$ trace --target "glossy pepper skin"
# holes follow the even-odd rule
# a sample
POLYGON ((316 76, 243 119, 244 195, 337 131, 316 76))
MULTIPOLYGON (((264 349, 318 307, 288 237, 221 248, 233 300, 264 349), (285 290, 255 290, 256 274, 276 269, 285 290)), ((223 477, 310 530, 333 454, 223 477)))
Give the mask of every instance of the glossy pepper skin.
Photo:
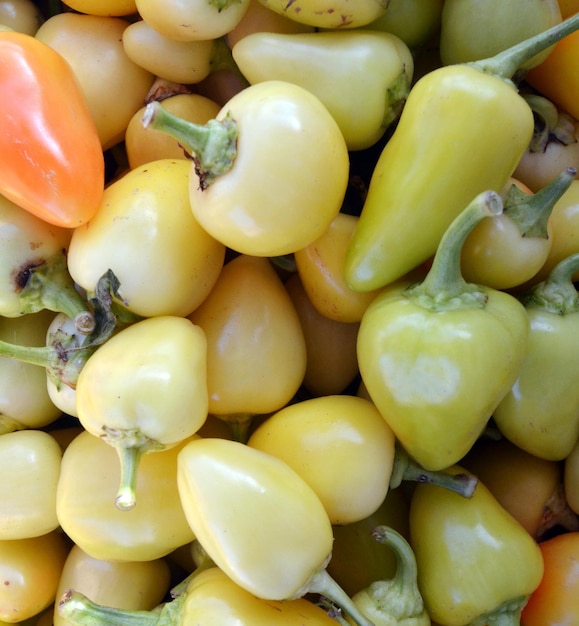
POLYGON ((547 280, 537 285, 520 298, 524 301, 530 329, 528 353, 517 379, 494 413, 495 422, 504 436, 524 450, 540 458, 559 462, 569 455, 579 437, 579 389, 577 382, 579 375, 579 294, 571 279, 579 269, 579 253, 568 257, 555 266, 547 280))
POLYGON ((368 291, 384 286, 400 278, 432 256, 443 234, 452 221, 475 196, 486 189, 501 190, 521 159, 533 135, 534 121, 530 107, 516 91, 510 79, 524 62, 553 43, 557 38, 576 29, 579 17, 574 17, 493 57, 469 64, 442 67, 426 73, 411 89, 395 131, 383 150, 374 169, 358 225, 346 256, 344 272, 346 281, 353 290, 368 291))
POLYGON ((415 285, 400 281, 385 288, 368 307, 360 325, 357 348, 361 377, 371 398, 407 453, 425 469, 437 471, 456 463, 468 452, 484 428, 496 406, 512 386, 526 353, 528 326, 524 308, 516 298, 504 292, 465 282, 460 273, 460 242, 451 239, 466 226, 465 237, 471 217, 479 224, 486 205, 477 204, 486 198, 500 203, 499 195, 481 193, 452 224, 441 243, 431 269, 423 281, 415 285))
POLYGON ((0 33, 0 89, 4 95, 0 103, 0 116, 3 120, 0 138, 0 193, 18 205, 51 224, 67 228, 73 228, 89 220, 97 210, 104 190, 104 157, 94 121, 72 69, 62 57, 48 46, 31 36, 21 33, 4 31, 0 33))
MULTIPOLYGON (((529 597, 539 585, 543 574, 543 559, 537 543, 499 504, 480 481, 472 498, 468 499, 433 485, 419 484, 413 493, 410 510, 410 543, 415 553, 418 570, 418 584, 428 612, 433 621, 446 626, 515 626, 519 624, 520 611, 529 597)), ((448 471, 458 472, 463 470, 455 466, 448 471)))

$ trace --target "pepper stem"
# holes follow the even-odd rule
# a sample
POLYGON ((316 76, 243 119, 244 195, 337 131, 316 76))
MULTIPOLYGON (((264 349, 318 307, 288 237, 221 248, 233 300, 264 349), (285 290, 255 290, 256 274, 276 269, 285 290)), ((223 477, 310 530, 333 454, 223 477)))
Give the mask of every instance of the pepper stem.
POLYGON ((419 305, 434 311, 464 308, 484 308, 487 298, 485 289, 477 285, 466 282, 461 273, 461 253, 464 242, 469 234, 480 221, 486 217, 500 215, 503 210, 503 202, 499 194, 490 190, 478 194, 465 209, 455 218, 442 237, 434 257, 432 265, 423 281, 406 289, 404 295, 414 300, 419 305))
POLYGON ((330 575, 325 568, 315 573, 309 583, 307 593, 317 593, 326 597, 348 615, 357 626, 376 626, 359 609, 350 597, 334 579, 330 575))
POLYGON ((579 12, 556 25, 536 35, 516 44, 492 57, 466 64, 487 73, 492 74, 500 78, 511 79, 523 64, 539 53, 553 45, 563 38, 579 29, 579 12))
POLYGON ((247 443, 252 422, 255 415, 251 413, 236 413, 232 414, 222 414, 224 415, 211 414, 216 418, 220 419, 226 423, 230 429, 233 440, 242 443, 247 443))
POLYGON ((533 194, 529 194, 522 191, 514 184, 508 189, 504 199, 504 212, 513 221, 522 237, 534 237, 548 239, 548 222, 554 205, 568 189, 575 178, 577 171, 574 167, 567 167, 563 172, 544 187, 533 194))
POLYGON ((112 624, 116 626, 158 626, 160 615, 151 611, 132 611, 107 607, 94 603, 82 593, 69 589, 63 594, 58 603, 57 609, 60 616, 73 626, 108 626, 112 624))
POLYGON ((468 498, 472 497, 478 483, 478 478, 472 474, 463 472, 455 474, 448 473, 443 471, 433 471, 427 470, 414 461, 409 456, 398 444, 395 449, 395 453, 393 467, 389 487, 393 489, 399 486, 402 481, 411 481, 422 483, 432 484, 447 489, 464 497, 468 498))
POLYGON ((230 170, 236 157, 238 131, 236 122, 228 112, 222 120, 213 119, 202 125, 185 120, 171 113, 160 105, 156 100, 147 105, 141 122, 145 128, 150 127, 168 134, 178 140, 192 155, 194 166, 199 179, 201 190, 206 189, 216 178, 230 170))
POLYGON ((567 315, 579 311, 579 294, 572 280, 573 276, 579 269, 579 252, 567 257, 558 263, 552 270, 546 280, 537 284, 519 298, 525 307, 540 308, 557 315, 567 315))
POLYGON ((74 283, 68 271, 66 257, 63 251, 40 265, 23 269, 16 278, 16 283, 22 286, 19 297, 22 308, 22 313, 34 313, 43 310, 48 310, 64 314, 74 321, 77 332, 88 335, 95 329, 95 320, 76 288, 74 283))
POLYGON ((408 541, 394 529, 387 526, 382 525, 375 527, 372 531, 373 538, 380 543, 388 546, 393 550, 397 564, 396 571, 394 577, 388 580, 379 580, 372 583, 366 588, 354 595, 353 600, 360 609, 371 619, 378 623, 396 623, 412 619, 416 621, 416 625, 430 622, 425 610, 423 599, 418 587, 417 578, 417 567, 415 555, 408 541))
POLYGON ((139 463, 143 455, 147 453, 164 449, 163 445, 156 441, 145 436, 138 428, 128 429, 116 429, 103 426, 103 434, 101 438, 107 443, 115 448, 119 457, 121 472, 119 488, 115 500, 115 506, 120 510, 127 511, 132 509, 136 504, 136 489, 139 463))

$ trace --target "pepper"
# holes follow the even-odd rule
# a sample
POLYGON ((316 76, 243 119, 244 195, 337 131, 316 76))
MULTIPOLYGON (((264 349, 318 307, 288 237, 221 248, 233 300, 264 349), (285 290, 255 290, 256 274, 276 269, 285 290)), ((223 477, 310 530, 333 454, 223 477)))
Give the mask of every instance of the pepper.
POLYGON ((354 290, 367 291, 384 286, 400 278, 433 255, 446 229, 463 208, 479 193, 487 189, 502 190, 532 138, 534 124, 532 112, 524 99, 519 96, 510 80, 523 61, 579 26, 579 16, 576 16, 492 58, 468 64, 442 67, 427 73, 412 88, 394 132, 382 151, 373 171, 366 199, 345 259, 344 275, 349 286, 354 290))
POLYGON ((579 390, 577 384, 579 373, 579 294, 572 281, 573 274, 579 270, 579 252, 560 262, 552 271, 547 280, 540 283, 520 297, 524 304, 530 327, 527 356, 512 387, 495 409, 493 417, 501 433, 511 441, 531 454, 549 460, 562 460, 569 455, 579 437, 579 390))
MULTIPOLYGON (((468 499, 433 485, 417 484, 412 497, 410 509, 410 543, 415 553, 418 570, 418 584, 427 610, 433 621, 448 626, 518 626, 521 609, 538 586, 543 574, 543 559, 537 543, 510 514, 503 509, 481 481, 472 498, 468 499)), ((461 472, 462 468, 455 466, 448 471, 461 472)))
POLYGON ((354 28, 367 25, 384 14, 388 6, 389 0, 357 0, 354 4, 349 0, 294 0, 290 3, 285 0, 259 0, 260 3, 273 11, 278 13, 298 22, 320 28, 332 29, 347 28, 354 28))
POLYGON ((104 626, 113 623, 117 626, 160 626, 166 624, 177 626, 218 626, 335 626, 336 622, 322 608, 303 598, 286 601, 263 600, 251 594, 231 580, 223 571, 215 566, 198 573, 193 577, 183 593, 154 611, 122 611, 98 605, 77 591, 69 590, 59 598, 58 615, 74 626, 104 626))
POLYGON ((289 600, 302 597, 309 592, 322 594, 334 601, 361 626, 372 626, 327 572, 326 565, 330 559, 333 539, 331 525, 322 503, 311 487, 285 461, 236 441, 217 439, 198 439, 187 444, 179 453, 177 482, 183 509, 194 535, 213 562, 245 590, 260 598, 268 600, 289 600))
POLYGON ((142 320, 126 327, 110 338, 89 357, 79 374, 76 389, 76 407, 79 421, 88 432, 112 445, 118 453, 121 467, 121 478, 115 505, 125 510, 135 506, 138 465, 143 455, 175 446, 195 434, 205 421, 208 411, 207 376, 207 343, 203 330, 184 317, 159 316, 142 320))
POLYGON ((0 35, 0 88, 4 96, 0 104, 0 116, 3 121, 3 131, 0 137, 0 194, 49 223, 66 228, 73 228, 89 220, 97 211, 104 189, 104 157, 95 124, 74 73, 62 56, 34 37, 22 33, 3 31, 0 35))
POLYGON ((412 54, 404 42, 390 33, 373 30, 363 31, 353 30, 290 34, 259 32, 246 36, 232 48, 233 57, 243 75, 252 84, 273 78, 298 84, 318 96, 338 123, 350 150, 358 150, 370 147, 382 137, 389 126, 398 118, 410 89, 414 65, 412 54))
POLYGON ((487 216, 501 214, 503 201, 495 192, 486 192, 479 195, 455 220, 443 237, 431 268, 424 280, 414 285, 401 281, 385 288, 366 309, 358 334, 358 358, 362 379, 369 395, 407 453, 421 466, 430 470, 441 470, 459 461, 472 446, 481 433, 499 402, 512 386, 526 355, 528 324, 524 308, 518 300, 505 292, 466 282, 460 272, 460 251, 465 238, 475 225, 487 216))

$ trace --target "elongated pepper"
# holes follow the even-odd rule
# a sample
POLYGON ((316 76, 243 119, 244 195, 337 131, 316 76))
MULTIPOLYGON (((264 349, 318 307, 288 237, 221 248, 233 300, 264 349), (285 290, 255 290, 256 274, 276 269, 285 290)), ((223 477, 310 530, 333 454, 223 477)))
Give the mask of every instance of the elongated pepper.
POLYGON ((412 87, 395 131, 383 150, 373 172, 365 203, 346 256, 344 271, 346 281, 353 290, 370 291, 393 282, 433 256, 446 229, 463 208, 479 193, 487 189, 501 191, 523 155, 532 137, 534 125, 532 112, 510 79, 527 59, 579 27, 579 14, 558 25, 489 59, 467 64, 442 67, 426 74, 412 87))

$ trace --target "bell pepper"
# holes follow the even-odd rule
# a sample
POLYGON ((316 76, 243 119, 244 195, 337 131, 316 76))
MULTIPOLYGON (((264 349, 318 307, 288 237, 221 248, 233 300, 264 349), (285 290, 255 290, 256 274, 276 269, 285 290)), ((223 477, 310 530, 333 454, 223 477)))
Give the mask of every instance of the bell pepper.
MULTIPOLYGON (((511 515, 504 510, 481 481, 472 498, 468 499, 433 485, 417 484, 412 497, 410 509, 410 543, 416 556, 419 589, 423 597, 426 609, 432 620, 445 626, 518 626, 521 610, 541 581, 543 573, 543 559, 537 543, 511 515)), ((457 465, 448 471, 465 471, 457 465)))
POLYGON ((258 32, 245 37, 232 48, 233 57, 243 75, 252 84, 275 78, 298 84, 315 94, 323 103, 336 120, 344 136, 349 150, 360 150, 374 145, 384 134, 386 130, 399 116, 409 91, 413 75, 414 62, 411 52, 404 42, 390 33, 373 30, 350 30, 292 34, 258 32))
POLYGON ((465 238, 476 224, 487 216, 501 214, 503 200, 494 192, 484 192, 475 198, 452 223, 441 241, 432 265, 425 279, 417 284, 400 281, 384 289, 369 306, 363 317, 358 336, 358 359, 362 378, 368 393, 406 452, 421 466, 429 470, 441 470, 459 461, 470 449, 485 427, 493 411, 515 381, 526 354, 528 325, 524 308, 518 300, 505 292, 466 282, 460 273, 460 252, 465 238))
POLYGON ((142 320, 126 327, 110 338, 90 356, 80 372, 76 387, 76 407, 79 421, 88 432, 113 446, 118 454, 121 467, 121 478, 115 505, 125 510, 135 507, 138 464, 144 454, 172 447, 196 433, 205 421, 208 411, 207 370, 207 342, 203 330, 184 317, 159 316, 142 320))
POLYGON ((569 508, 563 489, 563 469, 560 463, 539 458, 523 450, 505 438, 495 439, 488 438, 479 440, 473 448, 461 461, 461 465, 478 477, 502 506, 538 541, 554 529, 579 530, 579 517, 569 508))
POLYGON ((207 342, 207 380, 209 413, 227 421, 234 429, 236 438, 245 441, 248 428, 253 417, 274 412, 286 405, 297 392, 302 381, 306 365, 306 346, 299 319, 283 283, 267 258, 239 255, 225 265, 212 291, 205 300, 188 318, 204 331, 207 342), (251 353, 251 368, 246 360, 251 353))
POLYGON ((271 455, 236 441, 217 439, 198 439, 187 444, 179 454, 177 482, 183 508, 193 533, 212 561, 243 589, 260 598, 268 600, 289 600, 302 597, 308 592, 321 594, 336 602, 360 626, 372 626, 327 572, 326 566, 331 557, 332 543, 332 528, 322 502, 311 487, 285 462, 271 455))
POLYGON ((0 88, 4 96, 0 105, 0 116, 3 121, 3 131, 0 138, 0 193, 46 222, 66 228, 73 228, 89 220, 97 211, 104 189, 104 157, 95 124, 77 80, 70 66, 62 56, 34 37, 23 33, 4 31, 0 33, 0 88))
POLYGON ((502 214, 479 223, 466 239, 461 254, 461 268, 464 278, 468 281, 486 285, 497 289, 506 290, 518 287, 532 279, 543 266, 550 252, 552 243, 552 227, 549 220, 554 206, 569 188, 577 173, 576 169, 570 167, 565 169, 544 187, 533 193, 529 190, 520 190, 520 183, 513 182, 503 194, 504 206, 502 214))
POLYGON ((384 286, 400 278, 432 256, 449 224, 477 194, 487 189, 502 190, 532 138, 534 123, 531 110, 509 80, 524 61, 579 26, 578 15, 490 59, 467 64, 442 67, 425 74, 411 89, 396 129, 382 151, 373 171, 366 199, 345 259, 344 273, 347 284, 354 290, 369 291, 384 286))
POLYGON ((147 105, 143 119, 145 127, 164 131, 178 139, 194 157, 189 183, 189 194, 192 211, 201 226, 216 239, 237 252, 257 256, 276 256, 292 253, 312 242, 324 233, 341 208, 349 178, 349 156, 344 138, 336 122, 319 98, 299 85, 280 80, 269 80, 245 88, 228 100, 217 115, 205 125, 195 125, 171 114, 156 101, 147 105))
POLYGON ((166 556, 174 550, 192 541, 194 537, 185 517, 177 488, 177 455, 190 439, 171 448, 142 456, 138 469, 139 500, 137 506, 130 510, 121 510, 113 504, 119 486, 120 472, 117 451, 100 438, 84 430, 66 446, 62 459, 56 497, 56 507, 59 524, 66 535, 87 554, 99 560, 131 562, 152 560, 166 556))
MULTIPOLYGON (((171 575, 167 559, 155 559, 148 561, 112 561, 97 559, 90 556, 77 545, 73 545, 64 564, 56 593, 57 601, 70 587, 88 596, 93 602, 125 610, 151 610, 161 603, 169 590, 171 575)), ((59 614, 56 602, 53 612, 53 626, 68 626, 69 622, 59 614)))
POLYGON ((539 544, 544 563, 544 574, 539 586, 532 594, 521 615, 521 626, 558 626, 576 624, 579 620, 579 603, 577 597, 577 586, 579 582, 579 532, 570 532, 560 534, 539 544))
POLYGON ((530 327, 527 356, 512 387, 495 409, 493 417, 501 433, 511 441, 531 454, 548 460, 563 460, 572 450, 579 437, 579 390, 577 383, 579 372, 579 294, 572 280, 573 274, 579 270, 579 252, 560 262, 552 271, 548 279, 540 283, 520 297, 524 304, 530 327))

